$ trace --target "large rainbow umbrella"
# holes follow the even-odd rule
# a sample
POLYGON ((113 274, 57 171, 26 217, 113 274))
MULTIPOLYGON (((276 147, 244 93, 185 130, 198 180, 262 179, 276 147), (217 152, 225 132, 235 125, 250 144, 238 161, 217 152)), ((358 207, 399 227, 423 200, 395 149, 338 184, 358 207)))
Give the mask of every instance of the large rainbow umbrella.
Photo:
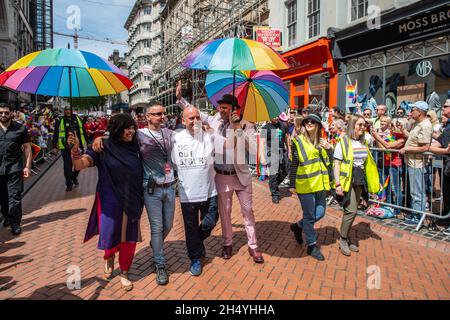
MULTIPOLYGON (((282 57, 278 53, 268 46, 262 43, 248 39, 234 38, 224 38, 205 42, 198 47, 183 61, 182 65, 187 68, 205 70, 233 71, 233 77, 235 77, 237 71, 245 70, 243 71, 257 70, 276 70, 287 69, 288 67, 283 61, 282 57)), ((233 78, 233 84, 231 94, 235 97, 235 78, 233 78)))
POLYGON ((186 58, 182 64, 186 68, 206 70, 238 71, 243 70, 276 70, 287 69, 288 67, 283 61, 281 56, 270 47, 262 43, 248 39, 234 38, 225 38, 223 39, 212 40, 202 44, 198 47, 186 58))
POLYGON ((239 106, 243 108, 239 111, 245 120, 253 122, 269 121, 269 120, 277 117, 288 108, 288 91, 286 85, 277 75, 270 71, 210 71, 206 78, 206 90, 209 100, 217 107, 218 101, 226 94, 232 94, 235 82, 235 95, 237 98, 239 106))
POLYGON ((18 60, 0 75, 0 85, 14 90, 33 94, 64 97, 85 97, 109 95, 113 95, 129 89, 133 84, 129 78, 118 68, 104 59, 92 53, 73 49, 48 49, 31 53, 18 60))

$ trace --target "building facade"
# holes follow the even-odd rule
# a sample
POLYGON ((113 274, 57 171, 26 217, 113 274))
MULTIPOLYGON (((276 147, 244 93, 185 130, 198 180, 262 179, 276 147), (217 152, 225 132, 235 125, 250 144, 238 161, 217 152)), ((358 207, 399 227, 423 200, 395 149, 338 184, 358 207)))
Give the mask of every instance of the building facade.
POLYGON ((129 93, 129 104, 131 109, 141 109, 153 99, 155 99, 155 88, 159 79, 161 58, 161 24, 160 13, 165 4, 164 0, 137 0, 124 26, 127 30, 129 36, 127 41, 129 50, 126 59, 130 78, 134 84, 129 93))
MULTIPOLYGON (((348 30, 357 25, 364 25, 367 29, 376 28, 385 13, 396 11, 404 7, 420 2, 416 0, 289 0, 283 1, 269 0, 269 7, 271 12, 283 12, 283 14, 269 15, 269 26, 274 27, 279 27, 283 29, 283 44, 284 50, 282 55, 290 66, 289 70, 278 73, 289 86, 291 108, 296 109, 309 106, 313 106, 325 111, 345 102, 341 97, 346 85, 350 85, 340 71, 339 57, 335 55, 335 39, 334 32, 341 30, 348 30)), ((368 44, 358 42, 354 44, 362 49, 368 44)))
POLYGON ((33 28, 34 35, 34 50, 37 51, 44 50, 49 48, 53 48, 53 0, 33 0, 31 7, 32 14, 31 15, 31 24, 33 28))
MULTIPOLYGON (((116 95, 112 95, 108 96, 108 107, 114 109, 114 108, 121 109, 129 109, 129 95, 127 91, 124 91, 116 95)), ((118 67, 124 74, 128 76, 128 66, 126 62, 126 57, 121 57, 119 51, 120 50, 114 50, 112 54, 108 57, 108 61, 118 67)))
POLYGON ((267 26, 269 17, 268 0, 256 0, 252 1, 236 0, 211 0, 207 1, 195 0, 169 0, 161 14, 162 24, 162 54, 164 58, 161 65, 162 71, 156 92, 158 100, 162 101, 167 107, 169 113, 175 113, 179 111, 176 105, 175 90, 176 82, 180 79, 184 79, 184 94, 190 101, 204 111, 212 108, 208 101, 204 88, 206 75, 206 71, 192 70, 184 68, 180 65, 186 57, 199 45, 208 40, 227 37, 253 38, 253 26, 267 26))
MULTIPOLYGON (((32 9, 32 1, 28 0, 12 1, 14 0, 0 0, 0 72, 9 67, 14 62, 25 55, 34 51, 34 31, 31 23, 32 9)), ((0 87, 0 102, 9 102, 11 103, 30 102, 30 96, 27 94, 17 93, 0 87)))
POLYGON ((409 110, 409 103, 420 100, 427 101, 432 109, 440 113, 441 107, 450 94, 450 43, 449 39, 450 21, 450 2, 443 0, 425 0, 406 4, 394 10, 382 12, 379 21, 377 28, 367 28, 366 23, 360 23, 342 30, 330 30, 330 36, 333 40, 333 55, 338 63, 340 82, 338 97, 341 104, 347 103, 345 85, 357 85, 357 94, 359 102, 363 104, 372 99, 378 104, 386 104, 389 110, 393 115, 399 105, 409 110), (356 45, 363 42, 364 46, 356 45))

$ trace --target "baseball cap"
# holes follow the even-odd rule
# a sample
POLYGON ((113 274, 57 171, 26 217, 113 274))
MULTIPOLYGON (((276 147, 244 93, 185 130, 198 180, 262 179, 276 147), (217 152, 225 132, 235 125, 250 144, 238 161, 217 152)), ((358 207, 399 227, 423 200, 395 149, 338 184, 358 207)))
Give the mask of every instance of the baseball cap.
POLYGON ((450 107, 450 99, 447 99, 445 103, 444 102, 444 107, 450 107))
POLYGON ((413 106, 414 107, 424 112, 428 112, 429 108, 428 104, 424 101, 418 101, 414 103, 413 106))

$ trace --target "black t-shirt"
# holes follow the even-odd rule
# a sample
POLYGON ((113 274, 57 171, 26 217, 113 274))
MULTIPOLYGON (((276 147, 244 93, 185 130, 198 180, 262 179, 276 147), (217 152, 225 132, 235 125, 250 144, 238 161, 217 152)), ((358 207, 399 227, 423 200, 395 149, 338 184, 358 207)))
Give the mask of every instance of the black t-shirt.
POLYGON ((0 175, 7 175, 13 173, 19 172, 23 170, 23 156, 22 145, 31 141, 28 131, 25 126, 19 123, 12 121, 9 127, 6 132, 0 128, 0 175))
POLYGON ((267 150, 270 150, 271 146, 272 135, 273 135, 278 138, 280 148, 284 150, 285 148, 285 140, 286 134, 289 134, 289 130, 287 126, 280 122, 275 123, 277 124, 273 124, 270 122, 263 126, 262 130, 266 130, 266 137, 263 136, 263 138, 266 138, 267 144, 267 150))

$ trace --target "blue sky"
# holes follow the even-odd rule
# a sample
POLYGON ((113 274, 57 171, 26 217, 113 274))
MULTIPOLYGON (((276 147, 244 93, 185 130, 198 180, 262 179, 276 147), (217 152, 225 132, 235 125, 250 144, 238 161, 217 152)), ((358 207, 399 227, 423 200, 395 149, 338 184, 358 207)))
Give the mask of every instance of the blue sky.
MULTIPOLYGON (((70 19, 73 15, 73 11, 66 13, 73 5, 79 8, 81 29, 78 33, 85 36, 103 39, 107 38, 124 42, 126 42, 128 36, 126 31, 123 26, 135 2, 135 0, 54 0, 54 31, 70 34, 73 34, 73 30, 67 28, 67 21, 76 23, 74 19, 70 19)), ((102 42, 79 39, 78 49, 82 50, 89 51, 106 58, 112 53, 114 49, 118 49, 122 55, 127 51, 127 47, 119 44, 111 44, 102 42)), ((67 47, 68 42, 73 49, 73 38, 63 37, 65 36, 54 35, 54 48, 67 47)))

